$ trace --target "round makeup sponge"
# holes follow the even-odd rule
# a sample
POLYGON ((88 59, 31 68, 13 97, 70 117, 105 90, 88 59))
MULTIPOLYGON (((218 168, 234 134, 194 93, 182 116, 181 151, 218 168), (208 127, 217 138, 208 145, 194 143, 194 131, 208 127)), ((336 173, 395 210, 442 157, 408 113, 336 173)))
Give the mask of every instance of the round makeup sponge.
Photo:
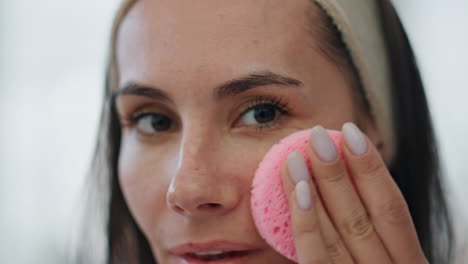
MULTIPOLYGON (((251 208, 254 221, 260 234, 272 248, 293 261, 297 262, 297 258, 295 249, 290 217, 288 201, 284 191, 281 176, 281 167, 290 152, 296 151, 302 154, 308 166, 309 172, 311 172, 311 168, 309 156, 307 150, 309 146, 309 141, 311 129, 296 132, 284 138, 270 149, 259 164, 254 177, 252 185, 251 198, 251 208)), ((342 154, 341 145, 342 133, 334 130, 326 130, 335 144, 341 156, 342 154)))

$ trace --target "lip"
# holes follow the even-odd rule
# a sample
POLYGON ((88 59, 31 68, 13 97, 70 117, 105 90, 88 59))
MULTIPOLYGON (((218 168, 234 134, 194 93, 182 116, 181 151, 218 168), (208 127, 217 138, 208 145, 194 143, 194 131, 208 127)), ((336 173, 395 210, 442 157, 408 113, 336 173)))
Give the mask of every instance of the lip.
POLYGON ((215 240, 217 241, 212 241, 204 243, 195 243, 193 242, 184 244, 174 247, 169 250, 172 254, 181 256, 189 253, 193 253, 203 251, 215 250, 232 251, 251 251, 259 249, 252 245, 222 240, 215 240))
POLYGON ((194 242, 183 244, 172 248, 168 251, 177 257, 178 263, 183 264, 208 264, 206 263, 215 264, 239 264, 246 263, 261 249, 252 245, 222 240, 217 240, 204 243, 194 243, 194 242), (209 261, 205 261, 191 257, 186 254, 197 252, 206 251, 210 250, 237 251, 245 251, 245 254, 237 257, 209 261))

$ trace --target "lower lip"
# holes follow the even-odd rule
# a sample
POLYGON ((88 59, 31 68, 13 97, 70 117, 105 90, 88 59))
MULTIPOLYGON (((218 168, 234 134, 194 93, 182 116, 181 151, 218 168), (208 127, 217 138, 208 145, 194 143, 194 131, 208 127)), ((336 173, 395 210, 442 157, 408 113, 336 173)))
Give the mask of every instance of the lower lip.
POLYGON ((251 260, 253 264, 253 260, 254 256, 258 253, 258 250, 254 250, 240 256, 224 258, 222 259, 207 261, 199 259, 192 258, 187 256, 177 256, 177 263, 180 264, 244 264, 249 262, 251 260))

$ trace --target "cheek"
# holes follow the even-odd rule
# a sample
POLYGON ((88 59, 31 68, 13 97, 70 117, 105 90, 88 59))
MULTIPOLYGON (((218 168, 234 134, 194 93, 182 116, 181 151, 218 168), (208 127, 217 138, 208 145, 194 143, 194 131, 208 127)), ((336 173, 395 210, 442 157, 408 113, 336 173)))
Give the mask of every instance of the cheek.
POLYGON ((119 158, 118 167, 119 182, 126 202, 131 214, 145 235, 152 234, 154 225, 166 206, 165 201, 166 192, 169 184, 169 179, 163 169, 167 167, 166 163, 162 154, 155 152, 154 150, 150 152, 135 141, 131 139, 123 139, 119 158))

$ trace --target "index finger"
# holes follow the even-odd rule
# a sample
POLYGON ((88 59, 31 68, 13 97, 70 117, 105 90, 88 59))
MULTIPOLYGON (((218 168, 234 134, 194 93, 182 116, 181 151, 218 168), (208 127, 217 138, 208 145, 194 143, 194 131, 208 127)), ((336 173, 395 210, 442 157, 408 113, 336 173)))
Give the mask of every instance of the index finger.
POLYGON ((312 190, 311 182, 306 164, 302 155, 296 152, 292 152, 288 157, 288 163, 282 165, 282 175, 283 185, 289 202, 291 221, 291 225, 293 232, 296 253, 297 259, 299 264, 312 263, 332 263, 326 247, 321 229, 317 212, 314 200, 319 199, 312 190), (297 183, 293 182, 292 179, 293 177, 297 183))

